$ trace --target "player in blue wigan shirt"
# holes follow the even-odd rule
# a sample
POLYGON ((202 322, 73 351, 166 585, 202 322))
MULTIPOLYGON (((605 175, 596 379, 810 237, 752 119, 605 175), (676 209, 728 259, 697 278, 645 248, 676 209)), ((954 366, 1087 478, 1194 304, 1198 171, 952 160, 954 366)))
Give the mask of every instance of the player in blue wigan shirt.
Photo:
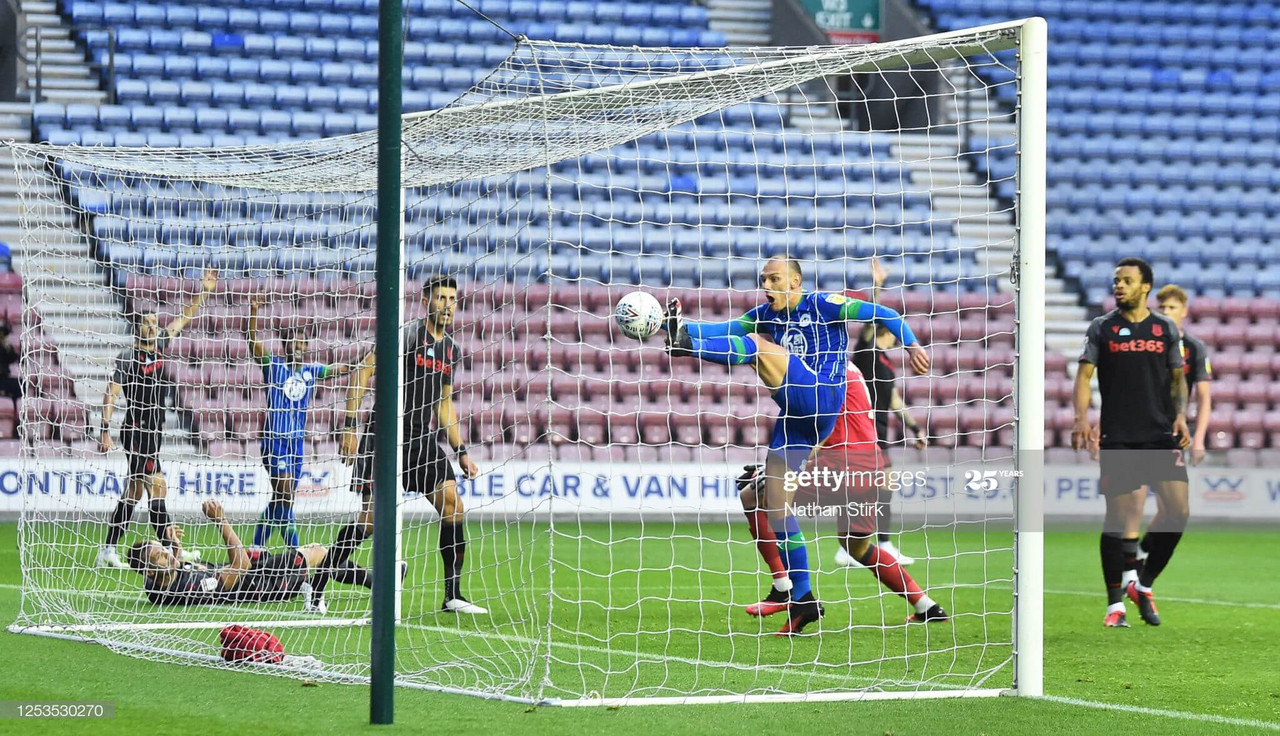
POLYGON ((267 412, 266 423, 261 442, 261 455, 271 482, 272 496, 254 531, 253 547, 260 549, 266 547, 275 526, 281 527, 281 535, 288 547, 296 548, 299 543, 293 508, 295 490, 302 468, 308 411, 317 381, 344 375, 353 370, 355 366, 331 366, 306 362, 307 340, 304 330, 295 327, 286 331, 283 343, 283 356, 273 355, 258 337, 259 310, 265 303, 263 296, 256 296, 251 300, 247 336, 254 359, 261 364, 266 385, 267 412))
POLYGON ((774 558, 771 544, 758 544, 773 577, 773 587, 765 603, 784 604, 752 610, 790 611, 790 619, 778 634, 791 635, 822 616, 822 609, 812 594, 805 541, 795 517, 788 513, 792 495, 784 487, 784 474, 801 470, 813 450, 830 434, 843 406, 849 345, 847 322, 874 320, 890 329, 907 349, 913 370, 922 375, 929 370, 929 357, 896 310, 838 294, 818 292, 804 293, 802 271, 796 260, 777 258, 767 261, 760 274, 766 301, 735 320, 721 323, 685 323, 678 299, 668 304, 667 347, 672 357, 693 357, 724 365, 751 365, 780 408, 765 463, 764 508, 746 508, 749 525, 757 542, 775 538, 783 552, 774 558))

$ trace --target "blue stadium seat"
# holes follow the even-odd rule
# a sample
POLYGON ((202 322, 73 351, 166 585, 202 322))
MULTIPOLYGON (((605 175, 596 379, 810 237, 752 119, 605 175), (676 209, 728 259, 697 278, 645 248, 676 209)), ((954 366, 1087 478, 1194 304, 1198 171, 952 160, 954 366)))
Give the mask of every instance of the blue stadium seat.
POLYGON ((207 106, 212 104, 212 86, 209 82, 193 81, 187 81, 182 83, 181 90, 181 98, 182 104, 189 106, 207 106))
POLYGON ((307 90, 303 88, 290 85, 277 85, 275 88, 275 108, 283 110, 299 110, 307 106, 307 90))
POLYGON ((195 111, 196 119, 196 127, 200 132, 213 134, 226 131, 229 126, 229 111, 223 109, 207 108, 200 108, 195 111))
POLYGON ((279 36, 274 39, 273 47, 275 56, 281 59, 298 59, 306 56, 306 43, 303 38, 292 36, 279 36))

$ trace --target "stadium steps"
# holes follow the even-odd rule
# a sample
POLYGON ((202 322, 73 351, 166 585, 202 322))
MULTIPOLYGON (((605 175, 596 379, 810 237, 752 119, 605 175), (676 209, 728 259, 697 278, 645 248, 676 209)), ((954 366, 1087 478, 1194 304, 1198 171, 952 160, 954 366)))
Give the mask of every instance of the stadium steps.
POLYGON ((707 0, 706 4, 710 29, 724 33, 729 46, 762 46, 768 44, 771 36, 772 0, 707 0))
MULTIPOLYGON (((71 31, 58 11, 57 4, 49 0, 24 0, 21 5, 25 24, 28 29, 25 41, 25 54, 34 59, 36 47, 34 27, 41 27, 41 89, 43 101, 70 103, 104 104, 108 96, 87 63, 84 51, 71 36, 71 31)), ((24 76, 19 78, 19 95, 31 95, 36 87, 35 65, 29 65, 24 76)))

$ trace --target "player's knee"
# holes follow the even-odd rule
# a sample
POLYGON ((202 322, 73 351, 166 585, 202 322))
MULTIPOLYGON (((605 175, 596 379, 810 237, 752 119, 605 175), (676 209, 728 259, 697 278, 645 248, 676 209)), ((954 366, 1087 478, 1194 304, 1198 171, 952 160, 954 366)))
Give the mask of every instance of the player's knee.
POLYGON ((441 504, 439 509, 442 519, 451 523, 456 523, 462 520, 463 512, 463 503, 457 492, 456 484, 452 483, 448 483, 441 489, 441 504))
POLYGON ((167 493, 167 486, 163 475, 153 475, 149 480, 147 487, 148 493, 152 499, 164 499, 167 493))

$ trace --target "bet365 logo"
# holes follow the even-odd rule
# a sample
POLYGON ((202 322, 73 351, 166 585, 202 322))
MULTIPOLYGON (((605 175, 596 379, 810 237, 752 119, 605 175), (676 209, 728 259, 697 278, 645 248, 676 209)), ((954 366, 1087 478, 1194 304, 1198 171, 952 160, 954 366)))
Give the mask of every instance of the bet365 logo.
POLYGON ((965 491, 975 494, 985 493, 989 494, 998 490, 999 486, 998 478, 1017 478, 1022 476, 1022 472, 1018 470, 966 470, 965 475, 965 491))

